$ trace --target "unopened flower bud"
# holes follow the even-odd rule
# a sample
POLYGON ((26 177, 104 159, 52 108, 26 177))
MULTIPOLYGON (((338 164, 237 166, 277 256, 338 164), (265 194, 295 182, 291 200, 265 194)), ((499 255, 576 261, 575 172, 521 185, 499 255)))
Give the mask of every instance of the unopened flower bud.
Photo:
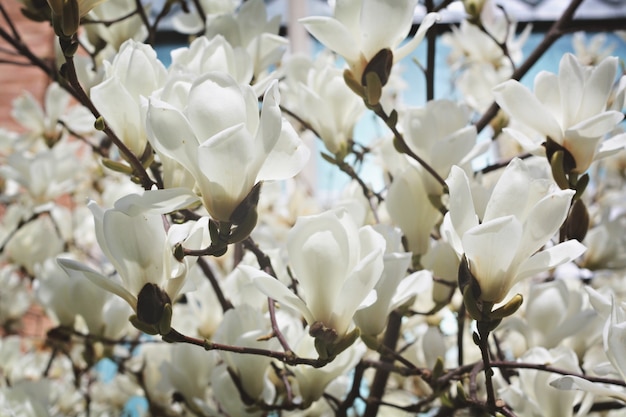
POLYGON ((52 20, 54 29, 57 36, 69 38, 77 32, 80 22, 80 9, 78 0, 47 0, 52 10, 52 20))
POLYGON ((146 283, 137 296, 137 315, 138 319, 147 324, 154 325, 158 324, 163 316, 166 304, 171 304, 170 296, 157 285, 153 283, 146 283))
POLYGON ((389 49, 382 49, 370 60, 364 70, 361 81, 361 85, 368 86, 368 74, 373 73, 377 75, 381 85, 384 86, 388 81, 393 65, 393 52, 389 49))
POLYGON ((588 212, 584 203, 581 199, 576 199, 570 210, 569 215, 566 221, 566 233, 568 238, 577 240, 581 243, 583 241, 589 228, 590 221, 588 212))

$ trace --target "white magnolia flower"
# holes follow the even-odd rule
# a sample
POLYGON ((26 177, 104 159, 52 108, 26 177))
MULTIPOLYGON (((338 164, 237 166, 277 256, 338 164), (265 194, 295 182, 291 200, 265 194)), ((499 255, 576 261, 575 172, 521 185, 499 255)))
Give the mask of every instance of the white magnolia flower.
POLYGON ((111 62, 105 61, 105 77, 101 83, 91 88, 90 95, 95 106, 115 133, 126 146, 138 157, 142 156, 147 142, 144 118, 141 111, 141 97, 148 97, 165 83, 166 69, 158 59, 156 53, 151 46, 130 39, 122 44, 118 53, 111 62))
POLYGON ((90 334, 116 339, 123 335, 128 323, 127 319, 131 312, 130 308, 124 301, 83 278, 81 274, 73 270, 63 270, 52 258, 36 266, 37 279, 35 287, 35 293, 38 301, 46 310, 51 317, 60 325, 74 328, 78 315, 82 318, 90 334))
MULTIPOLYGON (((560 391, 552 386, 553 381, 558 379, 557 375, 537 369, 519 369, 519 378, 515 378, 514 383, 500 390, 499 394, 515 411, 516 415, 523 417, 548 416, 555 417, 573 417, 573 408, 577 397, 576 393, 560 391)), ((548 365, 575 373, 579 373, 578 358, 572 350, 565 347, 559 347, 551 350, 541 347, 531 349, 520 358, 520 362, 542 365, 548 365)))
POLYGON ((347 211, 340 209, 298 219, 293 229, 289 232, 287 246, 290 268, 299 284, 297 296, 283 283, 259 270, 248 266, 240 266, 242 270, 253 278, 255 285, 268 296, 301 313, 310 327, 322 329, 318 335, 312 328, 312 335, 322 338, 328 337, 331 342, 342 339, 350 329, 352 319, 355 313, 365 303, 370 304, 374 301, 370 293, 380 278, 383 268, 383 254, 385 250, 385 239, 370 226, 357 227, 347 211))
POLYGON ((213 14, 207 17, 205 34, 209 39, 221 34, 234 48, 241 47, 246 51, 252 64, 256 85, 261 80, 267 81, 268 77, 264 76, 266 71, 273 66, 279 66, 280 61, 289 43, 287 39, 278 35, 280 27, 280 15, 274 15, 269 21, 264 0, 250 0, 243 3, 236 13, 213 14))
POLYGON ((172 21, 174 29, 181 33, 191 35, 200 33, 204 29, 203 20, 201 14, 202 13, 206 16, 234 13, 236 9, 240 4, 242 0, 200 0, 197 2, 190 2, 188 5, 189 9, 188 13, 181 12, 173 16, 172 21), (196 4, 200 6, 201 10, 197 9, 196 4))
POLYGON ((354 316, 355 323, 360 329, 362 334, 376 336, 384 330, 389 314, 396 308, 405 303, 421 289, 426 287, 426 282, 430 283, 432 277, 428 271, 423 270, 407 275, 407 271, 411 263, 412 253, 403 251, 401 241, 402 236, 400 231, 391 227, 384 227, 376 225, 376 230, 386 238, 386 251, 383 258, 384 266, 382 275, 375 287, 377 298, 373 304, 357 311, 354 316))
POLYGON ((138 302, 149 283, 154 291, 169 298, 166 302, 172 304, 185 286, 187 272, 191 262, 188 256, 182 261, 175 260, 173 252, 174 246, 184 241, 186 247, 199 248, 205 243, 204 235, 207 230, 207 219, 201 220, 195 224, 171 225, 167 231, 161 215, 185 207, 198 200, 192 193, 179 190, 160 190, 145 192, 143 196, 129 195, 117 201, 114 208, 104 210, 93 201, 88 204, 94 217, 97 240, 102 252, 115 268, 120 279, 108 277, 76 261, 69 259, 58 259, 59 264, 70 274, 77 273, 82 275, 104 289, 120 296, 139 314, 139 319, 149 324, 155 324, 143 319, 138 311, 138 302))
MULTIPOLYGON (((101 24, 88 24, 83 26, 84 34, 92 43, 106 41, 106 47, 117 51, 124 42, 130 39, 140 42, 148 38, 148 30, 141 20, 140 13, 135 12, 138 4, 124 0, 107 0, 95 6, 88 17, 93 20, 100 21, 115 21, 115 23, 109 25, 101 24)), ((149 8, 144 4, 145 12, 149 14, 149 8)))
POLYGON ((176 102, 181 108, 155 97, 151 97, 147 112, 147 128, 150 142, 156 150, 182 165, 193 175, 205 207, 215 220, 229 222, 234 211, 259 181, 286 179, 295 175, 301 170, 309 156, 309 150, 304 146, 291 126, 280 117, 278 85, 274 82, 266 92, 260 116, 256 97, 250 86, 241 86, 227 74, 212 72, 204 75, 194 81, 184 102, 176 102))
MULTIPOLYGON (((621 303, 615 300, 615 295, 611 294, 610 298, 588 287, 586 289, 590 297, 591 302, 594 308, 605 321, 602 337, 603 347, 610 364, 599 364, 597 368, 609 369, 609 376, 620 378, 626 382, 626 354, 624 342, 626 338, 626 311, 621 303)), ((553 381, 551 385, 557 388, 565 390, 580 390, 589 392, 598 396, 611 397, 626 403, 626 393, 622 387, 607 386, 597 383, 593 383, 583 378, 575 376, 565 376, 553 381)))
POLYGON ((289 106, 291 110, 310 125, 320 137, 328 151, 341 157, 348 152, 348 142, 352 140, 355 125, 365 110, 363 100, 354 94, 344 82, 342 72, 329 62, 329 56, 318 57, 314 63, 307 57, 300 55, 292 57, 287 63, 286 91, 287 99, 292 98, 289 106))
POLYGON ((504 110, 521 123, 536 131, 538 136, 530 138, 518 131, 506 129, 525 148, 532 153, 542 151, 542 145, 548 138, 569 152, 573 158, 575 166, 570 170, 578 175, 584 173, 593 161, 616 152, 626 146, 626 135, 622 134, 602 142, 605 136, 613 130, 625 116, 619 111, 607 109, 607 104, 617 73, 618 59, 614 57, 606 58, 595 67, 585 67, 571 54, 565 54, 560 62, 558 75, 543 71, 536 76, 534 84, 534 94, 516 80, 506 81, 495 88, 494 93, 497 102, 504 110))
MULTIPOLYGON (((261 312, 247 305, 243 304, 226 312, 213 340, 218 343, 235 346, 273 350, 279 345, 276 339, 268 340, 262 337, 270 332, 269 322, 261 312)), ((221 357, 233 373, 240 379, 241 387, 250 398, 264 400, 269 403, 274 398, 275 388, 266 375, 272 359, 268 356, 243 354, 224 351, 218 351, 221 357)))
POLYGON ((386 204, 392 222, 401 228, 407 240, 408 249, 417 255, 425 254, 430 246, 430 235, 435 225, 441 218, 441 212, 431 203, 422 178, 422 173, 417 167, 410 165, 398 175, 394 179, 388 190, 386 204))
POLYGON ((55 144, 63 135, 63 127, 61 123, 65 124, 75 132, 86 134, 93 132, 93 117, 87 109, 81 106, 75 106, 69 107, 71 96, 58 83, 54 82, 47 87, 42 105, 33 95, 26 91, 19 97, 13 101, 11 116, 27 129, 26 135, 21 137, 21 143, 16 143, 16 147, 20 149, 32 144, 36 139, 41 139, 47 144, 55 144))
POLYGON ((436 14, 428 14, 422 21, 417 32, 410 41, 402 46, 399 45, 408 35, 413 22, 414 10, 418 0, 381 1, 377 0, 346 0, 336 2, 334 17, 308 17, 300 20, 307 30, 325 46, 343 57, 346 61, 355 79, 361 82, 365 67, 382 49, 390 49, 393 54, 393 63, 397 62, 406 56, 416 48, 424 37, 427 31, 440 17, 436 14), (380 23, 384 16, 384 24, 380 23))
POLYGON ((250 82, 254 76, 251 58, 242 47, 234 47, 221 35, 217 35, 210 39, 205 36, 200 36, 195 39, 187 46, 175 49, 171 53, 172 60, 169 70, 169 74, 184 74, 191 77, 196 78, 208 72, 215 71, 224 72, 230 75, 240 84, 245 84, 250 82))
POLYGON ((450 192, 449 210, 444 219, 443 233, 459 256, 465 255, 469 269, 480 285, 480 299, 494 304, 503 301, 509 290, 516 282, 574 259, 584 251, 584 246, 574 240, 564 242, 538 252, 557 232, 566 218, 574 190, 554 190, 554 185, 546 180, 533 180, 524 161, 515 158, 507 167, 498 181, 487 204, 483 218, 479 220, 475 210, 469 180, 462 169, 454 166, 447 180, 450 192))

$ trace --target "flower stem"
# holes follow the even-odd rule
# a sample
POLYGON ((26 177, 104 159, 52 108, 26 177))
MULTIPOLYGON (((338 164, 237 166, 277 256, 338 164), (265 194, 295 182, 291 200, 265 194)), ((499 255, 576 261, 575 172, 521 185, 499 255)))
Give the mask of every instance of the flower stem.
POLYGON ((484 369, 487 395, 487 406, 492 410, 496 408, 494 388, 492 380, 493 372, 490 362, 489 354, 488 337, 490 333, 489 327, 490 323, 485 321, 478 321, 477 323, 479 347, 481 352, 484 369))

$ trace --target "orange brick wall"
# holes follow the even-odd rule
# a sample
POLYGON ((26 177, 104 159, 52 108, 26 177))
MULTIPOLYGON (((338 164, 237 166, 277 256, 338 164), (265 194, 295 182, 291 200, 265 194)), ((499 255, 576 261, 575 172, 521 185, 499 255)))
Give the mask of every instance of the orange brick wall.
MULTIPOLYGON (((38 68, 13 65, 0 62, 0 126, 19 131, 19 126, 10 116, 12 100, 18 96, 25 90, 30 91, 36 98, 41 99, 49 82, 47 76, 38 68)), ((24 17, 20 11, 20 4, 15 0, 1 0, 3 6, 8 13, 17 29, 24 43, 39 57, 49 59, 54 56, 54 45, 55 39, 54 34, 49 24, 30 21, 24 17)), ((0 38, 0 59, 18 59, 1 51, 5 49, 14 50, 7 42, 0 38)), ((0 27, 5 31, 10 32, 10 28, 6 21, 0 15, 0 27)))

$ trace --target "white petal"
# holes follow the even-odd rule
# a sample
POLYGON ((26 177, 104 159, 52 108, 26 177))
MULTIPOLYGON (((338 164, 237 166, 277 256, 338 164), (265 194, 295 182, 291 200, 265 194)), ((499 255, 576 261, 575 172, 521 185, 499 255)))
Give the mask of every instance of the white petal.
POLYGON ((353 36, 343 24, 334 18, 326 17, 307 17, 298 21, 320 42, 329 49, 344 57, 348 62, 353 63, 357 62, 359 58, 360 46, 359 42, 353 38, 353 36))
POLYGON ((428 13, 424 18, 420 24, 418 29, 415 35, 411 39, 401 47, 394 51, 394 62, 397 62, 402 59, 408 55, 421 43, 429 28, 435 24, 436 22, 440 20, 440 16, 436 13, 428 13))
POLYGON ((280 180, 290 178, 296 175, 303 169, 310 157, 310 150, 302 141, 293 127, 288 121, 283 119, 280 136, 271 151, 267 156, 263 165, 257 176, 257 182, 271 180, 280 180))
POLYGON ((508 113, 522 123, 551 138, 558 142, 562 136, 562 130, 559 124, 547 107, 542 104, 527 88, 517 81, 513 80, 509 80, 497 86, 492 90, 497 103, 508 113))
POLYGON ((290 290, 281 282, 277 279, 258 269, 247 265, 239 265, 238 268, 249 277, 255 286, 266 295, 277 301, 285 306, 300 312, 310 326, 315 322, 315 318, 304 302, 290 290))
POLYGON ((561 94, 562 118, 562 126, 566 128, 578 122, 576 118, 583 98, 584 76, 582 66, 574 55, 568 53, 563 56, 560 62, 558 75, 559 89, 561 94))
POLYGON ((587 248, 576 240, 569 240, 535 254, 521 264, 517 272, 517 281, 527 278, 575 259, 583 253, 587 248))
POLYGON ((478 218, 475 210, 470 187, 469 180, 463 170, 457 166, 453 166, 446 182, 449 187, 449 194, 450 196, 448 204, 449 213, 451 222, 458 236, 462 236, 469 229, 478 225, 478 218))
POLYGON ((550 386, 563 390, 577 390, 589 392, 596 395, 610 397, 626 402, 626 393, 609 388, 600 384, 597 384, 580 377, 571 375, 567 375, 556 379, 550 382, 550 386))
POLYGON ((496 303, 502 301, 513 284, 514 277, 510 275, 509 270, 515 257, 522 234, 522 225, 513 215, 499 218, 483 223, 465 233, 462 238, 465 254, 470 264, 471 271, 479 282, 481 290, 481 296, 483 300, 496 303))
POLYGON ((198 196, 187 188, 169 188, 171 189, 155 190, 146 191, 142 194, 130 194, 120 199, 115 202, 115 209, 120 211, 130 216, 135 216, 143 212, 150 211, 154 213, 165 214, 173 212, 187 207, 198 202, 198 196))
POLYGON ((529 257, 551 239, 561 226, 565 220, 569 210, 571 199, 574 194, 574 190, 560 190, 545 197, 534 206, 527 215, 522 239, 518 251, 517 258, 521 261, 529 257))
POLYGON ((177 161, 191 172, 195 176, 199 175, 198 163, 196 156, 196 152, 199 142, 194 133, 186 117, 177 109, 165 102, 155 99, 150 99, 147 115, 147 131, 150 142, 154 149, 177 161))
POLYGON ((86 266, 79 262, 69 259, 64 259, 60 258, 56 260, 60 266, 74 279, 79 279, 86 278, 103 289, 119 296, 122 298, 136 311, 137 303, 136 297, 111 277, 106 277, 94 270, 86 266))
POLYGON ((385 2, 376 0, 364 0, 362 4, 361 13, 361 22, 360 22, 362 41, 362 52, 367 60, 371 59, 376 53, 385 48, 394 48, 407 36, 411 26, 416 0, 398 0, 385 2), (380 24, 381 15, 385 17, 385 24, 380 24))
POLYGON ((584 120, 597 114, 605 110, 616 76, 618 64, 618 57, 607 57, 593 69, 590 76, 585 80, 582 103, 577 116, 577 120, 584 120))
POLYGON ((514 158, 509 164, 496 184, 487 205, 483 221, 488 221, 502 216, 513 215, 523 221, 529 193, 531 179, 527 167, 523 161, 518 158, 514 158))
POLYGON ((612 155, 623 150, 626 146, 626 133, 623 133, 601 142, 595 158, 597 160, 601 159, 608 156, 612 155))

